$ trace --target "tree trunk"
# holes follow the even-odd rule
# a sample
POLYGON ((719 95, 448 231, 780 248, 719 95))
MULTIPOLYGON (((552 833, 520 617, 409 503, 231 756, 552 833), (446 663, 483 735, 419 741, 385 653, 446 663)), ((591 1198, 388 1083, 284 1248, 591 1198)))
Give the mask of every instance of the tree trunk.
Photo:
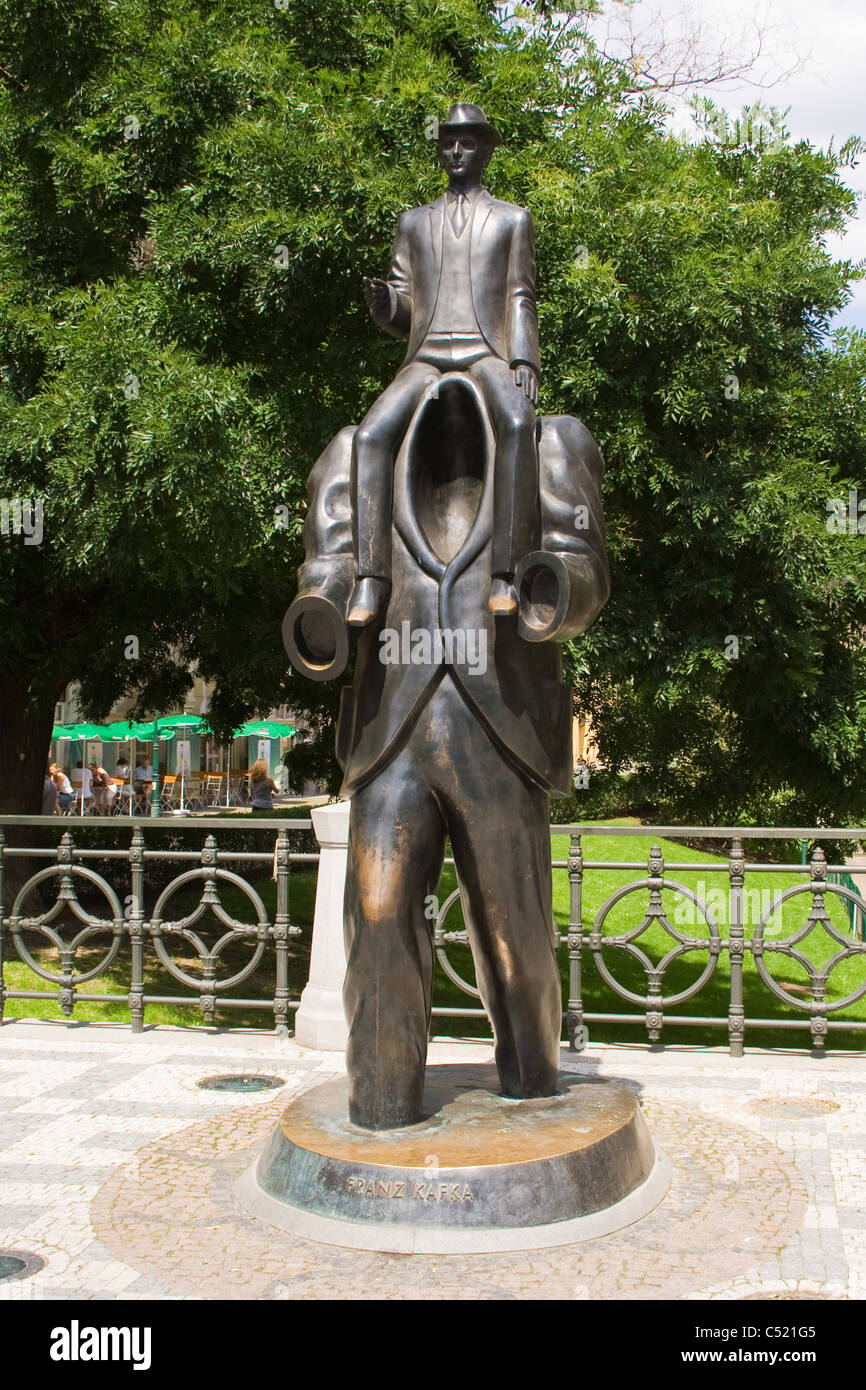
POLYGON ((43 708, 36 708, 23 681, 8 680, 0 686, 0 814, 41 814, 43 784, 47 767, 54 716, 55 702, 46 700, 43 708))
MULTIPOLYGON (((47 767, 56 701, 49 696, 42 708, 37 705, 23 680, 6 679, 0 686, 0 815, 41 814, 43 784, 47 767)), ((20 888, 41 865, 41 861, 4 854, 3 911, 8 914, 20 888)), ((35 827, 4 826, 3 831, 7 850, 20 846, 32 846, 42 843, 42 832, 35 827)), ((31 898, 26 910, 39 911, 39 900, 31 898)))

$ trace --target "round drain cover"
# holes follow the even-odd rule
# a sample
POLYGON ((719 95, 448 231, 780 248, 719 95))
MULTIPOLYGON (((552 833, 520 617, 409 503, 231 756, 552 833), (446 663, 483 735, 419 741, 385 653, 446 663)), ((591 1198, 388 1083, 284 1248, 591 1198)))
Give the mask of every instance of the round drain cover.
POLYGON ((29 1252, 0 1248, 0 1281, 18 1279, 27 1277, 39 1271, 44 1265, 44 1260, 40 1257, 29 1252))
POLYGON ((838 1110, 839 1107, 837 1103, 816 1098, 780 1097, 753 1100, 749 1107, 754 1113, 762 1117, 781 1119, 813 1119, 838 1110))
POLYGON ((249 1093, 257 1091, 273 1090, 281 1088, 286 1084, 284 1080, 275 1076, 252 1074, 223 1074, 203 1078, 196 1083, 199 1088, 218 1091, 249 1093))

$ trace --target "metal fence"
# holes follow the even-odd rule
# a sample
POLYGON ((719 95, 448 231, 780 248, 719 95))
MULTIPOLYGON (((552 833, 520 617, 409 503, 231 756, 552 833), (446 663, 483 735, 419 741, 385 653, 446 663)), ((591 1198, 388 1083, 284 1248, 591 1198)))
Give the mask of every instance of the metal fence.
POLYGON ((290 876, 293 865, 318 863, 319 854, 290 851, 290 832, 311 829, 310 820, 265 818, 244 821, 243 831, 264 837, 262 850, 220 848, 218 836, 237 838, 238 824, 205 817, 188 820, 156 819, 134 825, 125 848, 89 848, 76 845, 72 827, 110 826, 120 836, 116 820, 86 817, 65 818, 57 849, 6 844, 5 826, 54 826, 52 821, 39 817, 0 817, 0 1021, 8 999, 54 999, 66 1017, 72 1017, 77 1002, 128 1003, 133 1033, 142 1031, 147 1005, 198 1005, 206 1024, 215 1024, 217 1007, 272 1012, 276 1035, 288 1036, 290 1013, 300 1005, 289 993, 289 941, 302 932, 290 919, 290 876), (82 988, 111 969, 125 940, 129 942, 131 980, 128 994, 94 993, 82 988), (276 908, 272 921, 256 888, 230 866, 245 862, 269 867, 276 881, 276 908), (145 991, 145 949, 152 948, 165 970, 189 992, 181 994, 152 994, 145 991), (4 966, 9 944, 24 963, 52 990, 8 989, 5 984, 4 966), (19 858, 51 860, 19 886, 7 912, 4 903, 4 867, 19 858), (160 863, 183 865, 145 910, 147 865, 160 863), (162 833, 180 831, 207 832, 201 850, 160 849, 153 847, 162 833), (87 865, 93 860, 126 862, 129 891, 123 901, 105 876, 87 865), (234 991, 262 968, 273 971, 273 992, 269 999, 240 997, 234 991), (219 897, 221 885, 234 885, 250 905, 248 921, 230 916, 219 897), (34 957, 24 934, 35 933, 56 950, 58 969, 52 970, 34 957), (230 973, 219 975, 228 946, 245 942, 250 948, 248 961, 230 973), (100 960, 79 972, 75 958, 89 942, 111 937, 100 960), (172 916, 172 898, 194 886, 200 886, 199 903, 191 910, 172 916), (56 885, 56 901, 42 912, 26 911, 41 884, 56 885), (179 943, 192 948, 200 965, 196 975, 172 958, 179 943), (226 929, 214 944, 208 945, 197 928, 210 915, 226 929), (102 897, 107 909, 100 915, 83 907, 78 894, 85 889, 102 897), (65 938, 52 924, 64 913, 82 925, 72 938, 65 938))
MULTIPOLYGON (((747 863, 744 840, 848 841, 866 839, 864 829, 722 827, 552 826, 551 835, 570 837, 568 858, 552 860, 554 869, 567 871, 569 886, 569 927, 557 940, 568 955, 568 1003, 564 1017, 571 1047, 579 1051, 587 1042, 587 1025, 642 1026, 651 1042, 660 1041, 664 1024, 726 1029, 731 1056, 742 1056, 745 1028, 808 1030, 812 1049, 824 1049, 830 1029, 864 1030, 866 1020, 834 1017, 866 996, 866 962, 862 981, 833 998, 833 972, 850 959, 866 957, 862 929, 864 904, 843 864, 828 864, 823 848, 815 846, 809 863, 747 863), (744 911, 746 874, 795 874, 801 881, 772 894, 748 935, 744 911), (650 850, 646 862, 584 859, 585 838, 649 838, 650 850), (746 1016, 743 993, 744 964, 749 958, 768 995, 802 1016, 746 1016), (727 1009, 724 1017, 670 1012, 697 997, 724 962, 728 972, 727 1009), (657 840, 717 841, 727 846, 727 860, 665 863, 657 840), (608 991, 632 1006, 630 1013, 584 1011, 582 995, 585 965, 590 958, 608 991), (583 918, 587 874, 636 873, 604 898, 587 930, 583 918), (680 878, 722 871, 728 884, 723 913, 680 878), (806 897, 804 920, 786 935, 772 925, 786 903, 806 897), (701 930, 691 934, 670 918, 663 894, 685 903, 701 930), (618 907, 638 893, 646 897, 625 931, 609 929, 618 907), (796 963, 804 978, 800 998, 773 975, 785 961, 796 963), (676 966, 687 955, 697 964, 695 978, 682 987, 668 987, 676 966), (815 931, 825 932, 830 951, 817 961, 799 947, 815 931), (830 894, 844 902, 850 926, 833 923, 827 904, 830 894), (618 968, 627 957, 643 980, 639 989, 618 979, 618 968)), ((242 830, 263 838, 262 850, 219 847, 238 833, 238 822, 218 819, 155 820, 134 825, 126 847, 85 847, 74 842, 79 829, 109 825, 119 839, 118 822, 67 817, 57 847, 10 845, 4 840, 4 827, 52 826, 44 817, 0 817, 0 1021, 6 999, 52 999, 71 1018, 77 1002, 127 1003, 133 1033, 142 1029, 148 1004, 198 1005, 205 1023, 215 1024, 217 1007, 269 1012, 278 1036, 288 1034, 290 1014, 300 1005, 289 993, 290 942, 304 933, 291 917, 293 870, 319 862, 319 854, 291 850, 291 834, 312 829, 309 819, 244 819, 242 830), (127 994, 89 992, 86 986, 110 969, 128 940, 131 983, 127 994), (243 862, 269 866, 277 883, 272 920, 258 891, 236 868, 243 862), (3 965, 11 950, 50 988, 39 990, 6 988, 3 965), (185 993, 149 994, 145 987, 145 952, 149 949, 185 993), (4 899, 4 866, 21 858, 49 861, 20 884, 8 905, 4 899), (206 832, 202 849, 157 849, 158 838, 167 830, 206 832), (129 890, 123 900, 107 878, 87 862, 124 861, 129 890), (250 906, 247 922, 229 914, 219 896, 222 885, 236 888, 250 906), (240 997, 235 991, 255 973, 271 972, 268 998, 240 997), (146 891, 147 864, 180 865, 158 893, 146 891), (36 958, 25 937, 34 932, 56 952, 56 969, 36 958), (250 954, 241 966, 222 974, 227 947, 247 943, 250 954), (76 957, 89 943, 110 937, 100 958, 77 970, 76 957), (225 930, 214 945, 206 945, 199 926, 210 914, 225 930), (172 916, 172 899, 200 889, 198 905, 172 916), (197 958, 197 973, 172 958, 181 944, 197 958), (107 906, 101 915, 81 904, 79 890, 91 900, 97 894, 107 906), (34 898, 54 888, 52 904, 34 913, 34 898), (67 937, 54 925, 62 917, 81 926, 67 937)), ((468 946, 465 930, 447 930, 447 919, 460 903, 457 889, 439 906, 433 927, 436 956, 446 977, 470 998, 478 1000, 478 989, 449 955, 449 948, 468 946)), ((484 1018, 483 1008, 435 1005, 434 1016, 484 1018)))
MULTIPOLYGON (((589 826, 552 826, 552 835, 569 835, 569 858, 553 861, 553 868, 567 870, 570 886, 569 929, 557 939, 569 956, 569 998, 565 1017, 571 1049, 580 1051, 587 1043, 587 1024, 642 1025, 651 1043, 660 1041, 664 1024, 726 1029, 731 1056, 743 1056, 745 1027, 785 1030, 808 1029, 814 1050, 825 1048, 829 1030, 864 1031, 866 1021, 829 1017, 851 1007, 866 994, 866 960, 862 982, 837 999, 826 998, 833 971, 852 957, 866 958, 866 942, 856 932, 865 905, 843 865, 829 865, 820 846, 814 848, 809 863, 746 863, 744 840, 858 841, 866 837, 864 829, 828 830, 824 828, 589 826), (584 859, 583 849, 585 836, 729 842, 728 861, 665 863, 658 843, 652 843, 646 863, 584 859), (773 894, 747 937, 743 911, 746 872, 753 874, 798 874, 803 882, 773 894), (769 996, 802 1013, 802 1018, 746 1016, 743 995, 744 962, 749 955, 769 996), (726 1016, 669 1013, 704 990, 725 957, 730 978, 726 1016), (584 967, 588 955, 610 992, 634 1005, 641 1012, 607 1013, 584 1011, 582 994, 584 967), (642 875, 612 892, 597 910, 589 932, 583 926, 584 877, 589 873, 608 874, 625 870, 642 875), (679 875, 716 874, 726 872, 728 884, 727 920, 721 920, 704 899, 679 880, 679 875), (689 935, 670 921, 662 896, 666 891, 691 904, 705 926, 704 935, 689 935), (785 903, 804 894, 811 898, 804 921, 788 936, 770 936, 768 928, 785 903), (618 904, 643 891, 649 898, 637 924, 622 932, 606 931, 607 921, 618 904), (795 961, 807 979, 806 997, 797 998, 772 975, 773 958, 795 961), (666 979, 675 963, 687 955, 697 956, 701 968, 691 984, 666 993, 666 979), (797 947, 816 929, 825 931, 835 951, 818 963, 797 947), (644 976, 645 990, 628 988, 617 978, 614 960, 628 955, 644 976), (832 923, 825 901, 834 893, 850 907, 851 935, 832 923), (641 937, 662 932, 671 945, 658 959, 641 946, 641 937)), ((442 904, 434 927, 438 959, 449 978, 468 994, 478 997, 477 989, 455 970, 448 957, 448 945, 467 944, 465 931, 445 931, 446 917, 458 904, 456 891, 442 904)))

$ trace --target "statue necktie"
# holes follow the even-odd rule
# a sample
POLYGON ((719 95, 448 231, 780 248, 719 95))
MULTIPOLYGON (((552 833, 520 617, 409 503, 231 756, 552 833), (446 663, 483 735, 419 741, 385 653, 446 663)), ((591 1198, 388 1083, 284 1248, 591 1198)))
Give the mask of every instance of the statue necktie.
POLYGON ((456 236, 460 236, 466 224, 468 214, 466 208, 467 201, 466 196, 462 194, 458 194, 455 199, 451 218, 454 231, 456 236))

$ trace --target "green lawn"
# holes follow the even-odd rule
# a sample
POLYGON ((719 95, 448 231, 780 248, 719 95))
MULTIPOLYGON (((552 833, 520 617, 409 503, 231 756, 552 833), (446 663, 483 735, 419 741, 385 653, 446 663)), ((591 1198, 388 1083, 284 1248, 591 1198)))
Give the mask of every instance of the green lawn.
MULTIPOLYGON (((748 1044, 808 1048, 809 1030, 749 1029, 748 1018, 803 1018, 808 1015, 779 1001, 764 985, 748 952, 743 971, 748 1044)), ((728 935, 728 884, 725 857, 662 840, 661 847, 666 863, 719 863, 718 872, 679 874, 666 868, 666 875, 685 883, 713 908, 723 939, 728 935)), ((315 890, 315 869, 292 871, 290 908, 292 920, 304 933, 291 942, 290 994, 297 999, 306 980, 315 890)), ((804 893, 783 906, 765 932, 767 960, 774 977, 805 999, 806 972, 797 962, 768 948, 806 921, 812 897, 804 893)), ((726 1019, 730 981, 726 954, 698 995, 668 1011, 670 1016, 696 1014, 726 1019)), ((751 873, 746 875, 744 913, 747 940, 771 897, 805 879, 797 874, 751 873)), ((600 908, 615 890, 641 876, 634 870, 585 870, 582 911, 583 929, 588 932, 600 908)), ((584 836, 584 860, 646 862, 653 840, 637 836, 584 836)), ((619 998, 600 976, 589 952, 584 952, 583 1007, 588 1012, 643 1014, 641 1006, 619 998)), ((645 888, 626 896, 608 915, 604 935, 618 935, 640 924, 649 898, 645 888)), ((663 902, 670 921, 691 939, 706 940, 709 934, 702 918, 674 892, 665 889, 663 902)), ((665 976, 665 995, 683 990, 700 975, 707 954, 692 950, 672 963, 665 976)), ((831 975, 827 995, 832 1000, 845 996, 866 980, 866 955, 842 963, 831 975)), ((127 943, 108 972, 83 987, 86 992, 127 994, 130 976, 127 943)), ((610 949, 604 955, 610 971, 624 986, 645 994, 645 973, 625 951, 610 949)), ((663 1038, 668 1043, 727 1045, 726 1029, 676 1025, 665 1028, 663 1038)), ((186 992, 148 948, 145 952, 147 993, 177 996, 186 992)), ((197 1005, 148 1005, 145 1022, 198 1025, 204 1021, 197 1005)), ((245 998, 268 999, 272 993, 273 949, 255 974, 230 992, 245 998)), ((445 1007, 477 1007, 477 1001, 452 984, 437 962, 434 1003, 445 1007)), ((129 1021, 125 1001, 113 1003, 77 1003, 74 1016, 78 1020, 129 1021)), ((60 1008, 49 1000, 7 1000, 6 1017, 62 1018, 60 1008)), ((641 1024, 590 1024, 591 1039, 645 1042, 646 1030, 641 1024)), ((436 1035, 490 1036, 486 1020, 435 1017, 436 1035)), ((273 1027, 272 1013, 258 1010, 218 1009, 218 1021, 225 1026, 273 1027)), ((653 924, 636 943, 652 963, 658 962, 675 944, 663 927, 653 924)), ((820 927, 798 944, 800 952, 820 964, 839 948, 820 927)), ((563 934, 569 921, 569 885, 566 869, 554 870, 554 913, 563 934)), ((44 987, 26 966, 14 958, 5 965, 6 988, 35 989, 44 987)), ((220 891, 225 908, 243 921, 247 915, 246 898, 230 884, 220 891)), ((454 944, 448 948, 449 960, 463 977, 474 982, 470 951, 454 944)), ((831 894, 826 897, 832 923, 849 939, 847 915, 840 899, 831 894)), ((224 955, 231 972, 249 958, 252 946, 246 941, 231 944, 224 955)), ((271 918, 275 912, 276 885, 269 876, 254 883, 271 918)), ((866 1034, 834 1030, 830 1046, 862 1049, 866 1034)), ((188 944, 175 941, 172 956, 196 975, 196 955, 188 944)), ((446 867, 437 893, 440 901, 457 885, 452 868, 446 867)), ((568 836, 552 837, 553 860, 568 858, 568 836)), ((564 1003, 568 996, 568 960, 565 945, 559 950, 564 1003)), ((861 999, 837 1018, 866 1019, 866 999, 861 999)), ((82 962, 95 963, 104 951, 102 943, 79 955, 82 962)), ((190 911, 198 898, 191 889, 172 911, 190 911)), ((448 917, 447 930, 461 929, 459 903, 448 917)), ((211 927, 201 933, 211 945, 224 929, 211 927)), ((52 952, 39 948, 39 962, 52 969, 52 952)))

